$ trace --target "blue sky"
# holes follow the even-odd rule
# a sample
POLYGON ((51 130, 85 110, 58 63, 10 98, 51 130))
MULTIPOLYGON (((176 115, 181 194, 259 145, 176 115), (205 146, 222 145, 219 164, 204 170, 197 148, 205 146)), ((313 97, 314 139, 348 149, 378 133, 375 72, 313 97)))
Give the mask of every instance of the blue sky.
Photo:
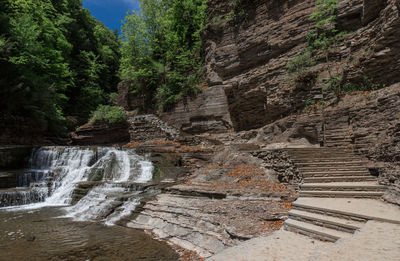
POLYGON ((121 21, 123 20, 126 15, 127 11, 134 10, 138 11, 140 7, 137 0, 83 0, 83 7, 88 9, 95 18, 103 22, 106 26, 112 30, 116 29, 120 29, 121 25, 121 21))

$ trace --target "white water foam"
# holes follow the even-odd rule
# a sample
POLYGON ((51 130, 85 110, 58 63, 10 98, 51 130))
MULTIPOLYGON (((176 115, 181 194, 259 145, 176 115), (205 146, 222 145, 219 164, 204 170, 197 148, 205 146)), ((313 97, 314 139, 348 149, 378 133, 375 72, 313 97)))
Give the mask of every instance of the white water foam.
POLYGON ((137 198, 133 198, 125 202, 124 203, 119 209, 110 215, 105 219, 105 225, 109 226, 113 226, 117 222, 123 218, 132 214, 132 210, 133 212, 140 203, 140 199, 136 197, 137 198))
POLYGON ((114 148, 91 148, 69 147, 43 147, 34 152, 31 157, 29 172, 41 173, 44 183, 48 180, 52 180, 51 185, 47 191, 49 195, 43 202, 18 207, 18 209, 32 209, 50 206, 66 206, 71 203, 73 193, 78 183, 89 181, 99 173, 101 178, 102 185, 95 187, 75 205, 70 207, 65 208, 67 215, 75 220, 83 221, 104 220, 107 225, 112 225, 124 216, 129 215, 139 203, 138 192, 134 183, 146 183, 152 179, 153 164, 149 161, 130 150, 122 150, 114 148), (116 209, 115 213, 112 212, 116 209))

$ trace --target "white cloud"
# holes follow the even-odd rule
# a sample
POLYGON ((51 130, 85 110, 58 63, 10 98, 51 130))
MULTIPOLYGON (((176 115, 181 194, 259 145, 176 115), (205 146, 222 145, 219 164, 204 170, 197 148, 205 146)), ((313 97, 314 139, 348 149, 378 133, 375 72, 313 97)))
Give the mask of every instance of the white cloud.
POLYGON ((127 4, 132 8, 134 9, 138 9, 140 8, 140 4, 139 4, 138 0, 123 0, 121 1, 127 4))

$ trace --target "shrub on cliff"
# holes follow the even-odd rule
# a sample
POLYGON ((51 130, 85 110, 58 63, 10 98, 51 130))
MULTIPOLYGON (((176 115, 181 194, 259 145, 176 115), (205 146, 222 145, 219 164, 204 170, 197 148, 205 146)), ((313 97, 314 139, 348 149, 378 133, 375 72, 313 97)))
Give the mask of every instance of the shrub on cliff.
POLYGON ((120 124, 126 122, 127 118, 127 116, 124 111, 123 108, 118 106, 101 105, 95 110, 97 111, 92 112, 90 120, 91 123, 104 123, 110 125, 120 124))
POLYGON ((301 77, 309 72, 311 66, 315 65, 316 62, 310 50, 307 49, 290 59, 286 65, 287 72, 288 72, 290 77, 297 78, 301 78, 301 77))

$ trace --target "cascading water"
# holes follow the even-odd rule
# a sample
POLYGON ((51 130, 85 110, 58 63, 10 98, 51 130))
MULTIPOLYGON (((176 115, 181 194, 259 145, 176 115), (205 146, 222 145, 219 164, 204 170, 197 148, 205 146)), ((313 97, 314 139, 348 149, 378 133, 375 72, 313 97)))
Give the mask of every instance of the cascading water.
MULTIPOLYGON (((118 151, 113 151, 114 157, 111 155, 105 158, 114 162, 112 169, 108 169, 108 174, 104 175, 103 184, 93 189, 75 205, 67 209, 69 214, 67 216, 71 217, 79 221, 103 219, 108 226, 112 224, 130 213, 139 203, 137 196, 139 192, 132 182, 139 183, 145 183, 151 180, 153 168, 151 162, 147 161, 135 154, 118 151)), ((109 163, 100 160, 97 164, 102 167, 104 164, 108 165, 109 163)))
POLYGON ((71 197, 74 189, 77 183, 87 180, 88 176, 87 174, 90 169, 90 164, 96 156, 96 150, 88 148, 84 149, 71 147, 43 147, 34 152, 30 160, 30 171, 38 173, 42 173, 43 181, 48 181, 50 185, 49 188, 49 197, 46 198, 43 205, 66 205, 70 203, 72 199, 71 197))
POLYGON ((92 182, 96 184, 76 205, 65 208, 67 216, 79 221, 96 220, 104 220, 106 224, 111 225, 122 217, 130 214, 139 203, 138 195, 139 193, 137 183, 146 183, 152 179, 153 164, 143 157, 138 155, 133 150, 123 150, 114 148, 48 147, 42 147, 32 153, 29 169, 20 178, 25 188, 21 190, 26 199, 19 203, 24 204, 43 201, 26 207, 33 208, 47 206, 63 206, 71 204, 74 191, 79 183, 92 182))

